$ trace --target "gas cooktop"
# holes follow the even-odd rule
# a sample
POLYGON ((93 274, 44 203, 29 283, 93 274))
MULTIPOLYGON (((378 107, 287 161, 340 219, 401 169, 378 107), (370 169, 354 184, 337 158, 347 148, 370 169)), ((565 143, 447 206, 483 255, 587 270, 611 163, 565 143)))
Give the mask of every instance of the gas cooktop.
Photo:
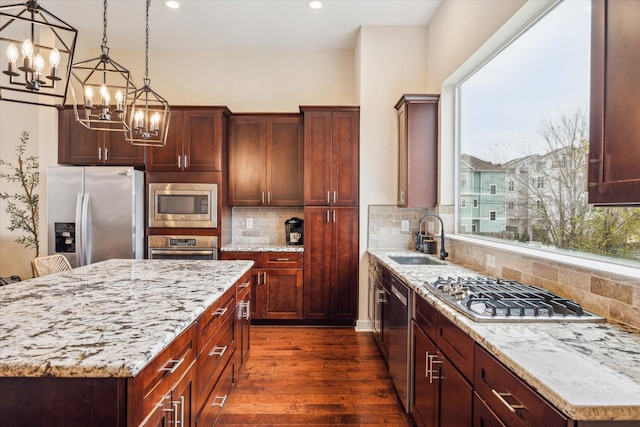
POLYGON ((440 278, 433 282, 425 282, 427 286, 436 296, 475 321, 488 322, 536 322, 551 321, 562 322, 566 321, 579 322, 603 322, 604 318, 584 310, 579 304, 572 300, 561 297, 549 291, 530 285, 523 284, 516 281, 483 277, 471 278, 440 278))

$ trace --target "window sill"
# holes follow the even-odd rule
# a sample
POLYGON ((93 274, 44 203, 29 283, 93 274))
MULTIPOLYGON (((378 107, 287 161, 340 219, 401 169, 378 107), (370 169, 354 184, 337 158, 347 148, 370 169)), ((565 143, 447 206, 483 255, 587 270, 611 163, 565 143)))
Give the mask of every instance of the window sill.
POLYGON ((625 264, 625 260, 615 261, 610 261, 594 256, 590 256, 587 254, 580 256, 559 251, 548 250, 517 244, 504 243, 494 239, 484 237, 455 234, 445 236, 447 239, 510 252, 555 263, 559 263, 603 273, 627 276, 636 279, 640 276, 640 266, 634 266, 629 264, 625 264))

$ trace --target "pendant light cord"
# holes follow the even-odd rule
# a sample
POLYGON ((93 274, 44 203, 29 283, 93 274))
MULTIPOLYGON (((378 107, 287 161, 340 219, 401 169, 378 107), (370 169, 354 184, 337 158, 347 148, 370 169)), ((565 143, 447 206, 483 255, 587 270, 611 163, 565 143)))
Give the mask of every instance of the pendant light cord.
POLYGON ((104 0, 103 5, 103 31, 102 48, 107 48, 107 0, 104 0))
POLYGON ((149 61, 148 57, 149 45, 149 18, 150 0, 146 0, 146 32, 145 55, 145 85, 149 85, 148 72, 148 65, 149 61))

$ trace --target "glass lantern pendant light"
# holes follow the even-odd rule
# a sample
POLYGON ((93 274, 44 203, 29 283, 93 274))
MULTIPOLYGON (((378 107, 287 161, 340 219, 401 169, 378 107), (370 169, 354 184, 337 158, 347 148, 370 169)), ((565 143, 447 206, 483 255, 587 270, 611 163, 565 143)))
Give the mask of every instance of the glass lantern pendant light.
POLYGON ((45 106, 64 106, 78 31, 38 5, 37 0, 29 0, 25 3, 0 6, 0 79, 0 100, 45 106))
POLYGON ((170 110, 168 102, 161 96, 151 89, 148 76, 149 50, 149 16, 150 0, 146 0, 146 33, 145 56, 145 75, 143 87, 135 91, 129 110, 129 114, 128 129, 125 135, 125 139, 132 145, 155 146, 162 147, 166 145, 167 136, 170 118, 170 110))
POLYGON ((132 93, 136 90, 131 80, 129 71, 110 58, 107 43, 107 0, 103 1, 103 36, 100 57, 76 63, 72 67, 71 92, 74 105, 75 119, 88 129, 122 132, 129 131, 126 121, 127 111, 127 102, 132 93))

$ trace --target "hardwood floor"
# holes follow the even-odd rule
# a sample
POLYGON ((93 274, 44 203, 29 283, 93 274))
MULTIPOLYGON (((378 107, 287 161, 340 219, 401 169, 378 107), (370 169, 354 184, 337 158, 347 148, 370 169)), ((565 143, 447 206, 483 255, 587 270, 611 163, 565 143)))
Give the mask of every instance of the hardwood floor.
POLYGON ((403 412, 385 365, 370 333, 358 333, 350 328, 331 328, 258 326, 251 329, 251 355, 239 375, 237 382, 220 414, 217 425, 226 427, 247 426, 303 426, 307 427, 350 426, 414 426, 411 416, 403 412))

